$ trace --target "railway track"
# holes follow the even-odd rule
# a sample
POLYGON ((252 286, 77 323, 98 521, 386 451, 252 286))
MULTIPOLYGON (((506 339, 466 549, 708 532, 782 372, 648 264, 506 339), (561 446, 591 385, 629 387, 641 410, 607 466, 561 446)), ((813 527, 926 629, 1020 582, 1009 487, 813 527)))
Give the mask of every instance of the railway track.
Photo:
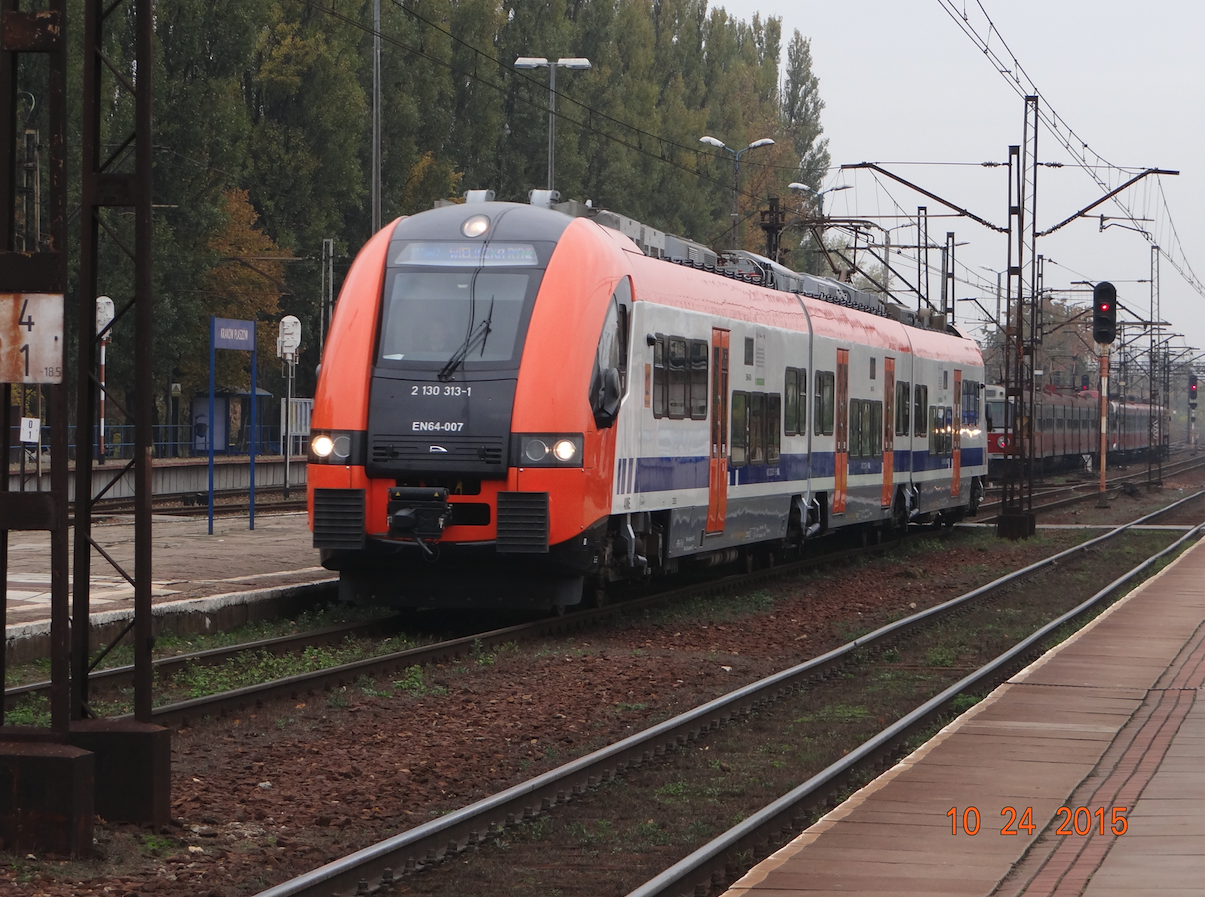
MULTIPOLYGON (((1097 497, 1099 493, 1099 482, 1086 482, 1058 488, 1044 489, 1033 496, 1041 500, 1032 507, 1035 512, 1047 511, 1069 506, 1085 500, 1097 497)), ((1164 465, 1163 476, 1171 476, 1205 468, 1205 458, 1189 457, 1164 465)), ((1110 497, 1115 497, 1126 485, 1140 480, 1146 476, 1146 470, 1131 472, 1107 478, 1106 490, 1110 497)), ((990 515, 997 511, 1001 504, 998 499, 981 505, 979 509, 980 514, 990 515)), ((984 522, 994 522, 996 517, 988 516, 984 522)))
MULTIPOLYGON (((749 573, 693 583, 593 609, 582 609, 562 616, 550 617, 470 634, 368 659, 214 695, 158 706, 152 711, 154 723, 169 726, 189 725, 205 717, 220 717, 279 698, 289 698, 342 688, 362 676, 388 676, 415 666, 441 662, 521 640, 551 637, 605 622, 618 615, 642 610, 685 597, 726 593, 863 556, 868 551, 885 551, 906 543, 907 537, 895 541, 824 552, 801 560, 749 573)), ((396 633, 401 627, 402 615, 381 620, 353 623, 205 651, 155 659, 153 666, 156 676, 167 678, 190 666, 215 666, 234 659, 263 652, 281 654, 385 632, 396 633)), ((113 691, 132 683, 133 667, 125 666, 90 673, 90 688, 113 691)), ((45 681, 7 688, 4 697, 7 710, 22 701, 49 696, 51 683, 45 681)), ((336 590, 332 584, 328 598, 335 600, 336 590)))
MULTIPOLYGON (((813 659, 742 688, 551 771, 263 892, 261 897, 389 892, 398 879, 434 867, 580 796, 621 775, 654 762, 829 676, 868 653, 887 650, 904 638, 968 610, 980 602, 1081 553, 1103 545, 1134 527, 1151 521, 1205 495, 1203 491, 935 607, 886 626, 813 659)), ((990 662, 887 727, 845 758, 748 818, 634 892, 633 897, 687 893, 708 894, 741 864, 736 859, 760 856, 806 821, 808 808, 830 802, 837 788, 857 770, 891 759, 910 735, 923 730, 947 712, 959 695, 994 686, 1041 651, 1041 645, 1055 629, 1088 612, 1165 555, 1201 534, 1199 524, 1177 541, 990 662)))

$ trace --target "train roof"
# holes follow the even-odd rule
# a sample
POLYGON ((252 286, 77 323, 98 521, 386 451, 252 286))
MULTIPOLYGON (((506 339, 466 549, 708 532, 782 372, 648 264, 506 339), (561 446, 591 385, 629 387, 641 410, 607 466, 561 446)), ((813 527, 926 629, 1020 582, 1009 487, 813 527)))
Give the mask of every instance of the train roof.
MULTIPOLYGON (((768 257, 742 250, 718 253, 695 241, 658 230, 620 213, 576 201, 538 203, 549 198, 549 191, 533 191, 533 204, 494 202, 492 191, 470 191, 468 206, 486 213, 496 214, 512 209, 528 209, 527 213, 509 216, 513 222, 559 234, 568 223, 561 217, 586 218, 626 238, 626 242, 646 257, 670 262, 681 267, 721 276, 753 286, 794 294, 835 307, 890 319, 916 330, 950 335, 965 340, 970 338, 947 322, 945 315, 926 309, 915 311, 900 304, 888 303, 881 296, 832 279, 793 271, 768 257)), ((861 317, 818 311, 815 316, 822 320, 841 321, 843 333, 864 324, 852 324, 861 317)), ((459 208, 463 215, 464 205, 440 201, 435 208, 459 208)), ((448 236, 459 238, 459 232, 448 236)))

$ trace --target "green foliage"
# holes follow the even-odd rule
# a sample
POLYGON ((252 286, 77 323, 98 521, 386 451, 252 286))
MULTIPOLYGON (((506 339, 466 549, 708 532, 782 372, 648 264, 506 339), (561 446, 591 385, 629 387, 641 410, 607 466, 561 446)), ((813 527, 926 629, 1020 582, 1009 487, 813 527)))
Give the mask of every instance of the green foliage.
MULTIPOLYGON (((591 71, 557 71, 556 186, 565 198, 590 199, 661 229, 727 247, 733 193, 731 155, 699 145, 706 133, 735 148, 767 136, 776 142, 742 157, 739 203, 746 248, 761 249, 761 230, 752 224, 768 195, 789 198, 788 182, 820 186, 829 162, 820 120, 824 105, 812 67, 810 42, 797 32, 786 41, 778 17, 741 21, 701 0, 507 0, 428 0, 382 4, 382 218, 386 222, 472 188, 493 188, 500 199, 526 201, 528 189, 546 185, 549 69, 516 72, 509 66, 518 55, 589 57, 591 71)), ((205 388, 195 347, 206 344, 209 314, 259 319, 270 358, 275 319, 285 311, 300 316, 306 336, 296 391, 305 396, 318 358, 318 262, 323 238, 335 240, 338 273, 370 235, 371 106, 373 85, 371 4, 306 5, 272 0, 162 0, 155 5, 155 336, 154 383, 182 382, 185 397, 205 388)), ((132 295, 133 270, 120 244, 132 245, 133 218, 106 210, 99 248, 101 283, 114 298, 132 295)), ((101 142, 105 156, 130 135, 134 106, 132 93, 106 69, 102 77, 101 142)), ((106 24, 106 53, 126 74, 133 41, 131 20, 113 15, 106 24)), ((108 383, 119 399, 133 377, 130 352, 110 352, 108 383)), ((249 359, 230 352, 221 362, 219 386, 245 387, 249 359)), ((260 385, 279 395, 284 391, 277 366, 262 364, 260 385)), ((796 267, 810 267, 814 254, 806 244, 782 257, 796 267)), ((68 143, 79 147, 81 104, 72 103, 68 143)), ((123 319, 114 328, 114 345, 130 345, 131 325, 123 319)), ((73 40, 72 78, 78 77, 82 48, 73 40)), ((110 170, 123 171, 130 163, 123 155, 110 170)), ((75 190, 79 161, 68 161, 75 190)))

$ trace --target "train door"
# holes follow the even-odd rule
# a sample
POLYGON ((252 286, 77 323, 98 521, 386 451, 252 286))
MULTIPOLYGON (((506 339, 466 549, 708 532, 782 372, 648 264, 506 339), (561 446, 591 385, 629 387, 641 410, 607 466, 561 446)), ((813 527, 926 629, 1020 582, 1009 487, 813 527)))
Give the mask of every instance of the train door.
POLYGON ((706 533, 718 533, 724 531, 728 482, 728 462, 729 354, 730 331, 712 328, 712 397, 711 420, 711 446, 709 464, 709 497, 706 533))
POLYGON ((849 349, 837 349, 835 413, 835 464, 834 475, 835 479, 832 512, 838 514, 845 512, 848 471, 848 443, 849 349))
POLYGON ((894 409, 895 393, 895 358, 885 356, 884 363, 883 422, 883 480, 881 498, 881 508, 891 508, 893 497, 894 449, 895 413, 894 409))
POLYGON ((961 432, 964 419, 962 399, 962 370, 955 369, 953 373, 953 418, 951 422, 952 454, 952 473, 951 496, 957 498, 960 494, 961 442, 961 432))

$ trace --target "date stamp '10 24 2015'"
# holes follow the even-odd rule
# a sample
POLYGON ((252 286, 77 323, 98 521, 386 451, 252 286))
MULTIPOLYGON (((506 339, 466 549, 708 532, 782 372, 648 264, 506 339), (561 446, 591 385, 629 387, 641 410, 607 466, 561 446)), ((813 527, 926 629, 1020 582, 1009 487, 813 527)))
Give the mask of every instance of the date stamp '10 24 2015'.
MULTIPOLYGON (((1126 807, 1112 807, 1108 826, 1106 830, 1106 808, 1100 807, 1094 810, 1085 807, 1071 808, 1064 806, 1057 809, 1055 816, 1064 818, 1053 834, 1061 836, 1073 835, 1086 836, 1093 832, 1094 825, 1099 824, 1099 834, 1104 835, 1110 830, 1115 837, 1125 834, 1128 828, 1126 807)), ((1030 806, 1020 811, 1010 806, 1002 808, 1000 815, 1007 818, 998 834, 1003 835, 1018 835, 1022 829, 1032 836, 1037 827, 1033 820, 1033 812, 1030 806)), ((979 833, 981 826, 980 812, 975 806, 968 806, 959 814, 958 807, 952 807, 946 814, 951 820, 951 835, 958 835, 961 822, 961 833, 972 836, 979 833)))

